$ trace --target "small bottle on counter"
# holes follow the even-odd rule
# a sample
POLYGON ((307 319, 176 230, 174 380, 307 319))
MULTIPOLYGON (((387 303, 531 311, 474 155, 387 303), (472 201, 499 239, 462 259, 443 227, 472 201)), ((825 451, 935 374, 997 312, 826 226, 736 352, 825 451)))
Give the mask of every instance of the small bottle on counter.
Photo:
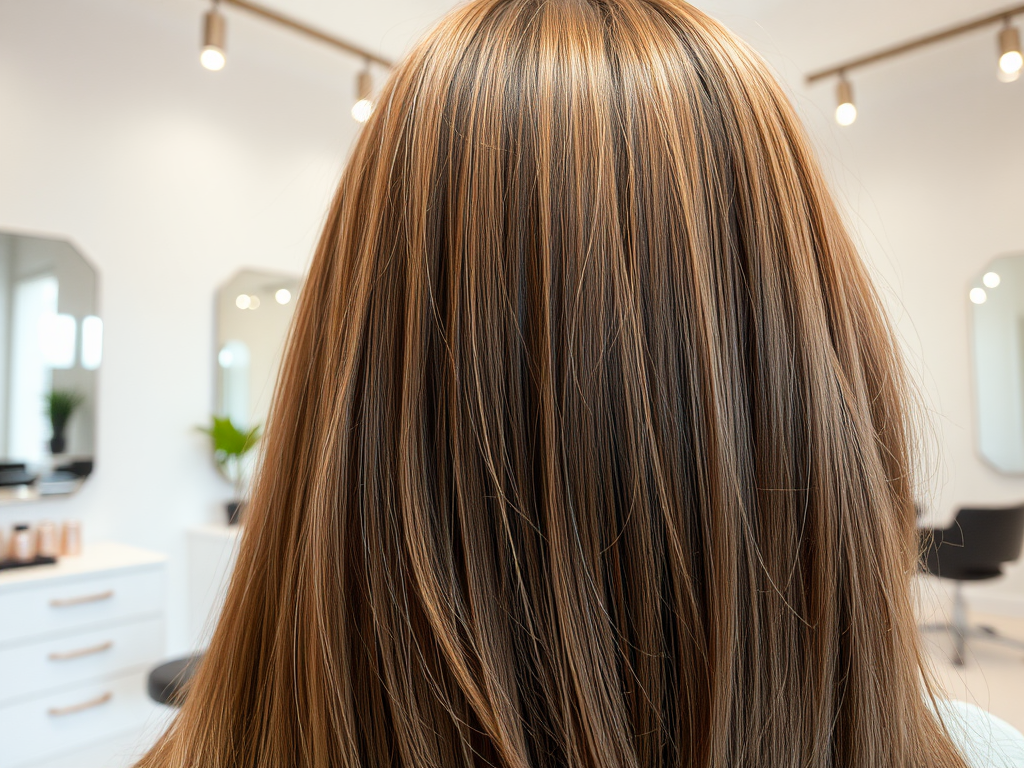
POLYGON ((60 549, 57 529, 55 524, 47 519, 38 524, 37 529, 37 555, 43 557, 56 557, 60 553, 60 549))
POLYGON ((79 521, 75 520, 68 520, 63 523, 63 533, 61 554, 69 556, 76 556, 81 554, 82 541, 81 532, 81 525, 79 521))
POLYGON ((35 556, 31 532, 27 524, 19 524, 14 526, 11 548, 11 558, 19 562, 29 562, 33 560, 35 556))

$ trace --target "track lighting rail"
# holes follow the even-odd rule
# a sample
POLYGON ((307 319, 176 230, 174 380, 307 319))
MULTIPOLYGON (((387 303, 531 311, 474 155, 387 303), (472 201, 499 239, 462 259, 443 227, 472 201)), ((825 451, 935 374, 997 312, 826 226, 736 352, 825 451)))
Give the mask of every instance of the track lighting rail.
POLYGON ((806 75, 806 82, 810 84, 822 79, 848 73, 852 70, 906 53, 910 51, 936 43, 967 32, 1003 21, 1015 15, 1024 13, 1024 2, 977 19, 970 21, 884 49, 806 75))
POLYGON ((389 68, 394 66, 393 62, 357 45, 353 44, 334 36, 316 29, 257 4, 244 0, 219 0, 225 5, 236 7, 315 39, 370 62, 389 68))

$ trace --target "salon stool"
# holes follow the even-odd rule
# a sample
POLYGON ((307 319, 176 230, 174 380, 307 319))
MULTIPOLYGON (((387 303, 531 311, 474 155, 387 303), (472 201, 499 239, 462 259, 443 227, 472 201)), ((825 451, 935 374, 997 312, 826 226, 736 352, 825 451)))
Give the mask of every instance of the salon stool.
POLYGON ((151 698, 158 703, 176 707, 181 705, 186 688, 198 666, 198 662, 203 658, 202 653, 166 662, 154 668, 148 676, 148 693, 151 698))

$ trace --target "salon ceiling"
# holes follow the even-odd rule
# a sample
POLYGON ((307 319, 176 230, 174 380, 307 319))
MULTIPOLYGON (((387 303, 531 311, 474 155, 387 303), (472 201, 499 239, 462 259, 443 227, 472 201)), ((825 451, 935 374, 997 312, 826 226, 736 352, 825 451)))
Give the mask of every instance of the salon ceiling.
MULTIPOLYGON (((697 0, 696 5, 711 13, 755 45, 773 63, 789 71, 807 71, 1006 7, 1012 0, 697 0)), ((416 37, 456 3, 449 0, 262 0, 267 6, 397 59, 416 37)))

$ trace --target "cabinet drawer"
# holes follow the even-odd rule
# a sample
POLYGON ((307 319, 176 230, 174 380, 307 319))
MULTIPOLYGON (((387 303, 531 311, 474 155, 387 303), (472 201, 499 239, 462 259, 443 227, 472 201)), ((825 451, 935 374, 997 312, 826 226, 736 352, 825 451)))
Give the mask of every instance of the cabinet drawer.
POLYGON ((49 585, 7 590, 0 594, 0 645, 22 640, 75 630, 97 624, 157 614, 162 611, 164 583, 162 566, 126 572, 115 572, 49 585))
POLYGON ((60 754, 123 731, 142 726, 157 709, 147 698, 145 687, 145 672, 75 687, 0 708, 0 768, 15 768, 21 764, 60 754))
POLYGON ((164 654, 164 624, 162 619, 151 619, 65 635, 0 648, 0 704, 42 692, 61 688, 145 666, 155 665, 164 654))

